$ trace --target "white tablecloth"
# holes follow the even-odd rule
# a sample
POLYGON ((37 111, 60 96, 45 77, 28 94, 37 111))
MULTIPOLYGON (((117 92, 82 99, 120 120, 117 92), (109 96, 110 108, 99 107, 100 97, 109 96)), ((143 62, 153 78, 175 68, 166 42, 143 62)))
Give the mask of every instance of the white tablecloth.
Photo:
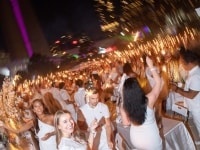
POLYGON ((168 150, 195 150, 195 146, 193 141, 187 129, 183 123, 179 121, 166 118, 162 118, 163 128, 164 137, 165 149, 168 150))
MULTIPOLYGON (((183 123, 183 122, 166 118, 162 118, 163 128, 162 130, 161 128, 161 136, 163 137, 163 141, 165 149, 168 150, 195 150, 195 146, 193 141, 187 129, 183 123)), ((128 143, 128 147, 134 148, 131 144, 130 142, 129 127, 124 128, 121 124, 118 124, 117 126, 117 130, 126 142, 127 145, 128 143)))

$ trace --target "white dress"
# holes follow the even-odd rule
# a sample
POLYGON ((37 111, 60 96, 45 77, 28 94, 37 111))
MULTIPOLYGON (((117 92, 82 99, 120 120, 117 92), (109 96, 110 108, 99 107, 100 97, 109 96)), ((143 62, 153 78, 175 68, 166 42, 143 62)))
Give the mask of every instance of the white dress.
POLYGON ((43 138, 46 133, 52 132, 56 129, 54 127, 41 121, 38 119, 39 131, 37 134, 37 135, 39 139, 39 144, 40 150, 54 150, 58 149, 56 147, 56 139, 55 135, 50 137, 46 140, 43 141, 41 138, 43 138))
POLYGON ((159 130, 157 126, 154 114, 154 110, 151 109, 147 107, 146 119, 144 123, 142 125, 136 126, 132 124, 130 130, 130 135, 131 141, 135 148, 141 150, 162 150, 162 140, 159 134, 159 130))
POLYGON ((74 140, 74 138, 67 138, 63 137, 62 139, 61 137, 61 140, 58 146, 58 150, 87 150, 87 144, 85 143, 80 143, 74 140))
POLYGON ((86 105, 85 96, 85 92, 86 94, 85 88, 80 87, 81 88, 77 89, 79 90, 74 93, 74 99, 78 107, 79 106, 80 107, 84 105, 85 103, 86 105))

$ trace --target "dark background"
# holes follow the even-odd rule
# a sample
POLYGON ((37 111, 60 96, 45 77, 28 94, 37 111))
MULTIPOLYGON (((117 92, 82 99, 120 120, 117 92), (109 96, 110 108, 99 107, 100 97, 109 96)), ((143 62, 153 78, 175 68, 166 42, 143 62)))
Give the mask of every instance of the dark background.
MULTIPOLYGON (((49 45, 64 34, 71 34, 76 36, 82 33, 84 33, 93 39, 98 39, 102 37, 103 36, 100 30, 98 19, 98 17, 93 6, 93 1, 91 0, 56 0, 58 1, 50 0, 30 0, 30 2, 40 25, 43 32, 49 44, 49 45)), ((0 50, 4 50, 7 51, 4 42, 2 32, 0 29, 0 50)))

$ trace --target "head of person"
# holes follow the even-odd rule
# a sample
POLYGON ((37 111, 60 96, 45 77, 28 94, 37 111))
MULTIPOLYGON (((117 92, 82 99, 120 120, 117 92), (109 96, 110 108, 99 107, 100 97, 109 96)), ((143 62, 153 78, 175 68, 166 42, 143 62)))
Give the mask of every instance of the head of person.
POLYGON ((51 87, 56 87, 56 82, 52 82, 51 87))
POLYGON ((123 67, 123 74, 124 72, 127 76, 134 77, 135 75, 135 74, 132 68, 130 62, 129 64, 128 62, 124 64, 123 67))
POLYGON ((30 108, 32 109, 33 115, 33 119, 34 127, 37 133, 39 131, 38 120, 38 118, 37 120, 38 116, 45 114, 49 114, 49 112, 47 108, 46 108, 44 103, 42 99, 35 99, 31 101, 30 108))
POLYGON ((63 89, 65 85, 65 82, 60 82, 58 86, 60 88, 58 89, 63 89))
POLYGON ((97 105, 99 101, 99 93, 97 89, 98 88, 92 88, 88 90, 87 93, 88 99, 88 103, 90 107, 95 108, 97 105))
MULTIPOLYGON (((199 62, 200 58, 198 54, 197 54, 195 50, 198 48, 190 49, 186 49, 183 47, 181 47, 180 50, 180 56, 179 60, 180 66, 181 64, 183 68, 187 71, 191 70, 194 66, 199 65, 199 62)), ((200 51, 200 47, 198 50, 200 51)))
POLYGON ((66 111, 60 110, 56 112, 54 118, 54 123, 56 135, 56 139, 57 145, 58 146, 62 137, 66 137, 69 138, 73 135, 74 131, 75 125, 74 121, 70 113, 66 111))
POLYGON ((83 87, 83 80, 79 79, 78 78, 75 82, 76 86, 81 87, 83 87))
POLYGON ((32 100, 32 101, 30 105, 33 112, 38 116, 40 115, 49 113, 47 108, 46 108, 44 103, 42 99, 36 99, 32 100))
POLYGON ((146 118, 146 117, 147 99, 144 92, 136 78, 133 77, 126 79, 124 83, 123 90, 123 105, 124 109, 126 112, 130 120, 135 124, 139 125, 143 124, 146 118))

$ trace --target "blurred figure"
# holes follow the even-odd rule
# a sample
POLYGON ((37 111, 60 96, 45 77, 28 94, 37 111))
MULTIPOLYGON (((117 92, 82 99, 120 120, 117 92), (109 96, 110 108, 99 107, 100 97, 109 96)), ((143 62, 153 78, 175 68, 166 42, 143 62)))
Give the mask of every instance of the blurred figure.
POLYGON ((125 79, 129 78, 130 77, 136 77, 137 76, 135 72, 133 71, 130 63, 125 63, 123 66, 123 73, 118 86, 117 90, 119 93, 121 98, 122 96, 122 90, 125 79))
POLYGON ((60 82, 59 85, 59 93, 62 101, 64 101, 65 105, 64 103, 64 107, 63 105, 64 110, 68 110, 71 114, 75 122, 76 122, 77 118, 76 120, 77 116, 76 118, 76 113, 74 105, 74 103, 75 102, 71 101, 71 98, 67 91, 64 89, 65 85, 65 84, 64 82, 60 82))
POLYGON ((55 99, 54 98, 52 94, 53 93, 47 92, 44 94, 44 96, 43 100, 45 105, 51 114, 55 114, 58 110, 62 110, 62 107, 59 102, 55 99))
POLYGON ((51 88, 49 90, 50 94, 51 92, 54 98, 55 99, 59 102, 62 107, 62 109, 65 109, 65 106, 66 104, 61 96, 59 89, 59 83, 53 82, 52 83, 51 88))
POLYGON ((83 80, 79 79, 75 81, 75 83, 78 89, 74 94, 74 99, 76 103, 77 106, 80 107, 84 105, 85 104, 86 104, 85 98, 85 94, 86 92, 84 87, 83 86, 83 80))

